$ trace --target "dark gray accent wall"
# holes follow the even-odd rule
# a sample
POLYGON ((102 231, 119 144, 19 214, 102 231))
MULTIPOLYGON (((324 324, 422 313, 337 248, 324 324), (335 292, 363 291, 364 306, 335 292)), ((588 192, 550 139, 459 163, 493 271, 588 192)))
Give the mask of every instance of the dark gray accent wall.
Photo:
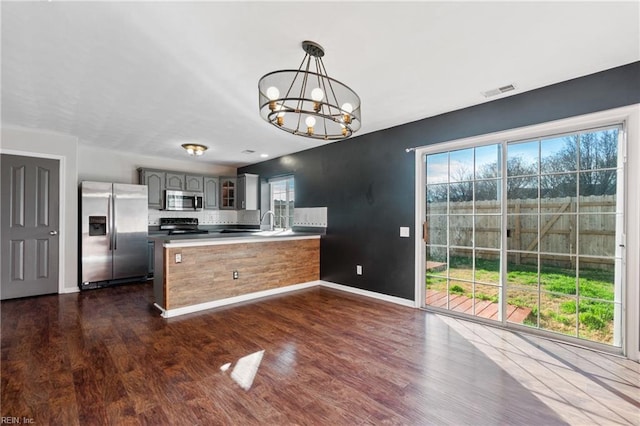
MULTIPOLYGON (((633 104, 640 103, 640 61, 631 64, 475 106, 424 119, 241 168, 237 173, 255 173, 265 178, 294 173, 296 186, 296 207, 328 207, 328 229, 321 243, 321 279, 341 284, 407 299, 414 300, 414 237, 422 231, 414 229, 415 191, 414 153, 405 153, 405 148, 426 145, 532 125, 633 104), (399 238, 400 226, 410 226, 412 238, 399 238), (356 276, 356 264, 363 265, 363 276, 356 276)), ((363 102, 363 120, 366 120, 366 98, 363 102)), ((282 137, 293 137, 283 132, 282 137)))

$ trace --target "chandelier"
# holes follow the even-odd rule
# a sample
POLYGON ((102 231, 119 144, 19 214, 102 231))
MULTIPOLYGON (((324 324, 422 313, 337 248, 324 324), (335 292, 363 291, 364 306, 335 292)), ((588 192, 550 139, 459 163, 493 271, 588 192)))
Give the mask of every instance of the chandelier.
POLYGON ((194 156, 200 156, 204 154, 204 152, 209 148, 206 146, 198 144, 187 143, 181 145, 187 152, 189 155, 194 156))
POLYGON ((303 41, 301 45, 306 54, 297 70, 279 70, 264 75, 258 82, 260 114, 266 121, 283 130, 296 135, 325 140, 339 140, 349 137, 361 127, 361 105, 359 96, 346 85, 328 76, 323 60, 324 50, 319 44, 311 41, 303 41))

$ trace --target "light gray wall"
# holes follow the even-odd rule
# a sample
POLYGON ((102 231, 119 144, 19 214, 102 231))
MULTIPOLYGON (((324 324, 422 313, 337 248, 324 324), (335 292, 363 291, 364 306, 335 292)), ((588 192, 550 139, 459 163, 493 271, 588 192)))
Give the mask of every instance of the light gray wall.
POLYGON ((60 187, 61 205, 63 206, 60 219, 61 255, 61 263, 60 268, 63 279, 61 292, 73 292, 78 290, 77 283, 78 258, 77 241, 78 206, 77 187, 77 166, 78 158, 77 153, 78 141, 76 137, 44 131, 10 127, 2 127, 1 132, 0 152, 8 154, 53 158, 61 160, 60 187))
POLYGON ((97 181, 138 184, 137 171, 138 167, 172 170, 196 174, 236 176, 236 167, 215 165, 202 162, 200 158, 190 157, 185 152, 183 158, 168 159, 149 156, 133 155, 117 151, 102 149, 80 144, 78 148, 78 182, 89 180, 97 181))
POLYGON ((63 207, 61 217, 61 258, 62 284, 61 293, 78 291, 78 194, 77 190, 79 182, 86 180, 125 183, 138 183, 137 168, 142 167, 186 171, 197 174, 226 175, 236 176, 236 167, 218 166, 192 160, 166 159, 148 156, 138 156, 81 145, 76 137, 43 130, 37 130, 4 125, 1 130, 0 153, 40 157, 55 158, 61 160, 61 202, 63 207))

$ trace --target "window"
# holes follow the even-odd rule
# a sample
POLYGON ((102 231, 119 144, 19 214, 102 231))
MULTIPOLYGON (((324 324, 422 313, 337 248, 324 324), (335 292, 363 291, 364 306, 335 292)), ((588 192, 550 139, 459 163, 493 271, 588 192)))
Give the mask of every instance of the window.
POLYGON ((294 176, 288 176, 269 180, 270 194, 270 209, 274 214, 273 220, 274 228, 287 229, 291 228, 293 224, 294 205, 295 197, 294 176))

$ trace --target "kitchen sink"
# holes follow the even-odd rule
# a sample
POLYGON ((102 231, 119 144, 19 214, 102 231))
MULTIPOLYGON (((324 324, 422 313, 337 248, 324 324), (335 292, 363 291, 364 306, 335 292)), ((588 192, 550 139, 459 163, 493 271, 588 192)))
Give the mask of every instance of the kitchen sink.
POLYGON ((253 233, 253 235, 262 236, 280 236, 289 235, 293 234, 293 231, 289 229, 285 230, 278 230, 268 231, 270 230, 261 231, 253 233))

